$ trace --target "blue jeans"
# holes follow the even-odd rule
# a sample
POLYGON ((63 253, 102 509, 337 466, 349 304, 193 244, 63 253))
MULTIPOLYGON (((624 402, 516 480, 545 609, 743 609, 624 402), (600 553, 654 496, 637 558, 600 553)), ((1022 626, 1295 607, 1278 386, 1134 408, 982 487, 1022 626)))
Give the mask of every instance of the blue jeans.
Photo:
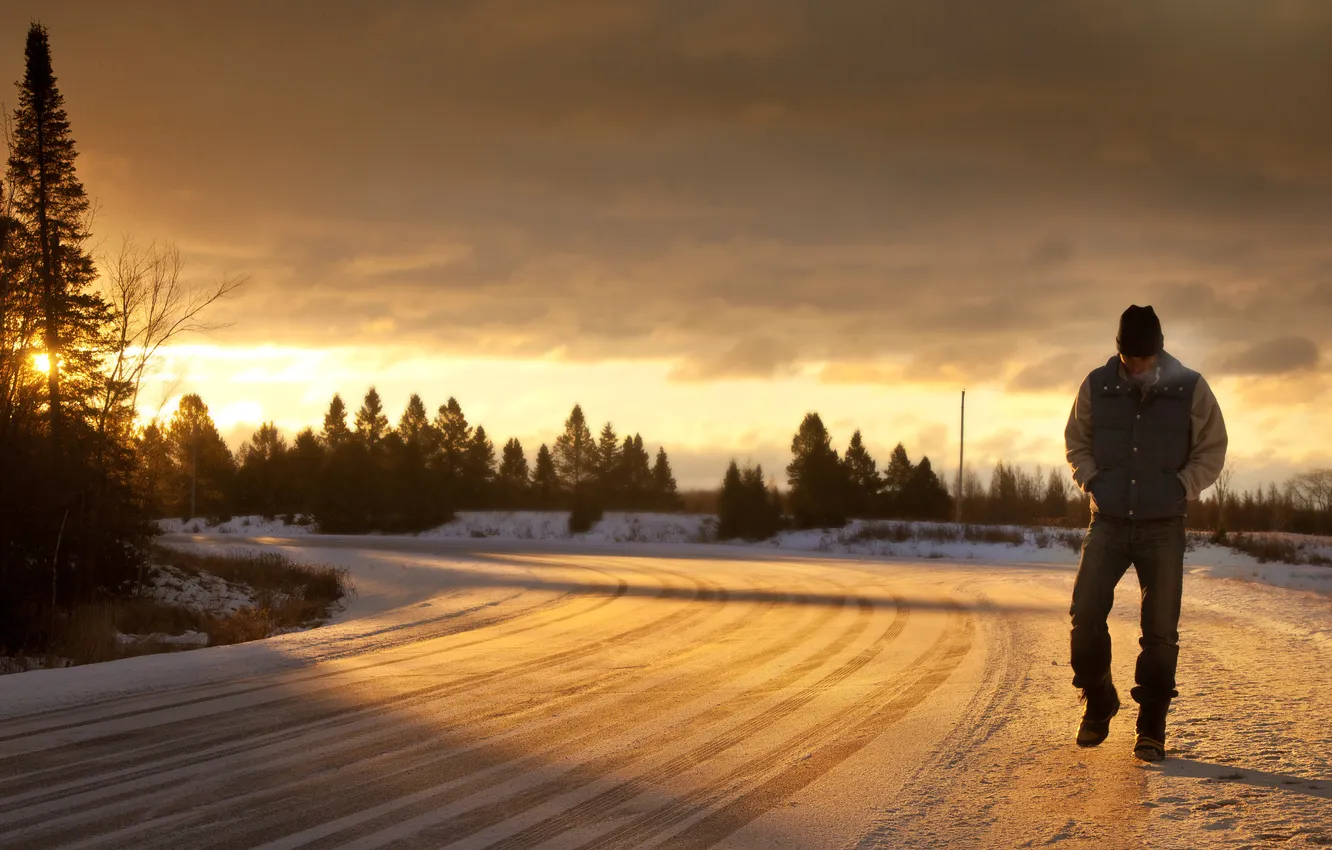
POLYGON ((1143 521, 1123 520, 1094 515, 1084 540, 1072 600, 1071 660, 1074 687, 1093 687, 1111 668, 1111 640, 1106 621, 1113 605, 1115 588, 1130 565, 1135 567, 1141 589, 1141 640, 1132 695, 1137 702, 1167 700, 1177 696, 1175 676, 1178 656, 1178 626, 1181 608, 1183 560, 1186 540, 1183 518, 1143 521))

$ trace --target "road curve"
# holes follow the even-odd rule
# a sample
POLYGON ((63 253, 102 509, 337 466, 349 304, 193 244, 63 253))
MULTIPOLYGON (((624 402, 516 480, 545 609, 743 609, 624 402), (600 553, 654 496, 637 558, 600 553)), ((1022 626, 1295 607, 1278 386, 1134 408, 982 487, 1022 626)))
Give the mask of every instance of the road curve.
MULTIPOLYGON (((1210 672, 1201 699, 1183 700, 1171 720, 1182 749, 1163 767, 1144 767, 1127 758, 1130 717, 1103 748, 1089 753, 1068 745, 1076 707, 1063 665, 1068 569, 775 556, 726 548, 586 550, 393 539, 314 540, 266 541, 315 560, 342 562, 374 581, 389 566, 426 576, 418 601, 395 611, 391 627, 329 632, 315 655, 269 672, 168 686, 0 719, 0 848, 612 848, 993 846, 1068 842, 1068 846, 1224 845, 1266 835, 1332 843, 1326 725, 1286 718, 1279 750, 1243 765, 1207 757, 1208 718, 1247 686, 1245 700, 1261 700, 1261 688, 1234 653, 1256 627, 1201 609, 1183 675, 1210 672)), ((1295 641, 1269 655, 1265 676, 1332 673, 1325 649, 1295 641)), ((1113 622, 1117 647, 1131 646, 1133 621, 1125 614, 1113 622)), ((238 647, 190 653, 203 668, 238 647)), ((1287 698, 1300 700, 1306 679, 1287 698)))

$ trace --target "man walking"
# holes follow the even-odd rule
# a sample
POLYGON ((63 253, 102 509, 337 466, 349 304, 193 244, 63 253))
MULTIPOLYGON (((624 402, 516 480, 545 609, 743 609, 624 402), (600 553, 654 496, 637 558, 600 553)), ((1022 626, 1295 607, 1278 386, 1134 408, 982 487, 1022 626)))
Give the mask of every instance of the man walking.
POLYGON ((1187 503, 1216 481, 1224 464, 1228 440, 1220 407, 1205 380, 1164 351, 1161 324, 1152 308, 1133 305, 1122 314, 1117 339, 1118 354, 1088 376, 1081 387, 1066 428, 1066 453, 1076 484, 1091 497, 1092 519, 1084 540, 1072 598, 1071 665, 1085 704, 1077 736, 1079 746, 1096 746, 1104 740, 1121 703, 1111 677, 1111 642, 1107 624, 1116 585, 1132 564, 1141 587, 1141 639, 1132 698, 1139 704, 1135 756, 1148 762, 1164 759, 1166 715, 1175 691, 1187 503))

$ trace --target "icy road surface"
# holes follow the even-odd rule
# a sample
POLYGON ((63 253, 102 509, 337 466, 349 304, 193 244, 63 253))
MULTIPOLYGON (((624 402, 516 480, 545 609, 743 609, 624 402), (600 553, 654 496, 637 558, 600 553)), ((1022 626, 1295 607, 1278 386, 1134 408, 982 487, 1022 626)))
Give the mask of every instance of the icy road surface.
MULTIPOLYGON (((0 848, 568 848, 1142 847, 1318 846, 1332 844, 1332 601, 1327 596, 1190 575, 1186 580, 1179 699, 1170 718, 1170 760, 1148 767, 1131 759, 1132 704, 1115 720, 1109 740, 1095 751, 1071 743, 1078 709, 1065 661, 1072 570, 1066 566, 788 556, 740 547, 643 545, 595 548, 575 544, 314 537, 252 540, 304 559, 348 565, 361 593, 333 626, 252 644, 0 677, 0 848)), ((1112 620, 1116 678, 1126 692, 1136 649, 1136 584, 1129 576, 1112 620)), ((237 545, 237 537, 180 537, 197 545, 237 545)))

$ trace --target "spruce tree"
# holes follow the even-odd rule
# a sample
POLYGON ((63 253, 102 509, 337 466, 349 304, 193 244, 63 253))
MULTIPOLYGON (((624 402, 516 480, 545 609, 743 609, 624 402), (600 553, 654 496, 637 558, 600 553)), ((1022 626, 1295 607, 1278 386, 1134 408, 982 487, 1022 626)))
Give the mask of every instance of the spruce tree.
POLYGON ((726 471, 718 501, 718 539, 742 538, 753 540, 768 539, 780 528, 780 512, 775 495, 768 490, 761 465, 741 469, 733 459, 726 471))
MULTIPOLYGON (((53 462, 66 460, 68 419, 85 413, 80 407, 90 401, 100 372, 96 362, 108 313, 104 301, 88 290, 96 275, 93 259, 86 249, 89 201, 75 170, 76 151, 62 96, 55 82, 46 28, 34 23, 27 34, 25 75, 19 86, 19 103, 15 113, 8 177, 13 188, 15 218, 26 225, 16 232, 27 275, 38 284, 42 337, 47 366, 47 406, 53 462)), ((64 477, 58 469, 52 472, 58 480, 64 477)))
POLYGON ((856 430, 851 439, 843 459, 850 487, 847 508, 852 516, 865 517, 872 513, 882 485, 874 460, 863 445, 861 432, 856 430))
POLYGON ((561 487, 573 496, 581 493, 594 475, 597 452, 594 440, 580 406, 576 404, 566 422, 564 431, 556 440, 553 456, 561 487))
POLYGON ((551 453, 544 442, 539 448, 532 474, 532 494, 537 507, 548 509, 556 506, 560 499, 560 479, 551 453))
POLYGON ((489 439, 483 426, 478 425, 474 432, 465 457, 463 468, 463 484, 466 506, 475 509, 490 507, 492 489, 495 472, 495 455, 493 443, 489 439))
POLYGON ((718 519, 717 537, 723 540, 744 536, 746 525, 745 500, 740 470, 737 462, 733 458, 725 471, 718 499, 717 515, 718 519))
POLYGON ((386 508, 383 524, 385 531, 400 532, 422 531, 446 522, 449 517, 447 501, 438 478, 429 467, 438 449, 439 437, 419 394, 412 394, 401 416, 393 440, 389 439, 386 508))
POLYGON ((1059 468, 1052 468, 1049 473, 1044 491, 1042 502, 1042 509, 1044 517, 1049 520, 1062 521, 1067 513, 1068 509, 1068 488, 1067 481, 1059 468))
POLYGON ((425 454, 433 450, 434 431, 424 404, 420 396, 414 393, 410 398, 399 421, 397 430, 400 438, 405 444, 419 448, 425 454))
POLYGON ((371 386, 364 397, 363 403, 355 418, 355 434, 365 447, 373 452, 379 447, 389 431, 388 418, 384 415, 381 399, 375 387, 371 386))
POLYGON ((281 513, 290 501, 286 488, 288 480, 285 467, 288 446, 273 422, 262 425, 241 448, 238 454, 237 485, 237 507, 244 514, 256 513, 270 519, 281 513))
POLYGON ((350 439, 351 433, 347 423, 347 409, 339 394, 335 393, 331 400, 329 408, 324 417, 322 434, 325 446, 330 450, 339 447, 350 439))
POLYGON ((818 413, 807 413, 792 442, 793 461, 787 467, 792 512, 797 526, 802 528, 842 526, 846 521, 845 501, 847 490, 846 472, 831 444, 830 437, 818 413))
POLYGON ((622 455, 617 434, 612 423, 606 422, 601 431, 594 457, 594 473, 598 490, 604 503, 613 506, 621 506, 620 501, 622 494, 622 455))
POLYGON ((900 441, 892 451, 889 461, 883 471, 882 489, 884 496, 884 514, 894 516, 907 516, 915 509, 909 502, 910 497, 907 492, 914 469, 904 446, 900 441))
POLYGON ((515 438, 510 438, 503 446, 500 464, 497 475, 497 482, 500 489, 502 501, 509 507, 521 507, 525 505, 529 483, 529 467, 520 442, 515 438))
POLYGON ((0 645, 31 647, 51 640, 46 628, 58 620, 50 606, 67 611, 74 603, 113 593, 137 573, 142 546, 150 532, 143 516, 143 498, 135 493, 135 450, 130 424, 135 413, 103 367, 113 348, 110 308, 90 286, 97 275, 87 245, 90 204, 75 169, 76 150, 62 95, 56 83, 46 28, 34 23, 26 35, 24 76, 19 83, 5 172, 0 178, 0 404, 0 634, 0 645))
POLYGON ((621 448, 620 471, 621 496, 624 507, 631 509, 645 509, 654 507, 653 484, 651 460, 646 451, 641 435, 636 434, 631 437, 626 436, 621 448))
POLYGON ((466 459, 471 447, 473 434, 460 405, 455 397, 450 397, 447 402, 439 407, 434 423, 434 429, 439 438, 433 462, 433 467, 450 505, 458 505, 464 486, 463 482, 466 459))
POLYGON ((230 496, 232 491, 235 471, 234 459, 211 418, 207 406, 198 394, 188 394, 182 398, 171 420, 167 434, 174 470, 173 502, 175 514, 184 518, 203 517, 211 519, 222 519, 231 517, 230 496))
POLYGON ((173 471, 170 447, 164 429, 154 420, 142 429, 136 443, 135 491, 140 494, 150 518, 163 518, 169 515, 169 497, 173 481, 173 471))
POLYGON ((307 518, 313 515, 318 498, 325 453, 325 448, 312 428, 307 427, 300 431, 294 439, 288 452, 284 471, 288 479, 287 487, 290 493, 290 501, 285 507, 285 513, 300 514, 307 518))
POLYGON ((677 486, 666 451, 663 447, 659 447, 654 464, 651 471, 651 482, 653 506, 661 510, 676 510, 680 507, 681 501, 677 490, 677 486))
POLYGON ((933 471, 928 457, 924 457, 920 463, 915 466, 905 487, 906 497, 903 502, 910 507, 904 515, 910 519, 946 520, 952 515, 952 501, 944 484, 933 471))

